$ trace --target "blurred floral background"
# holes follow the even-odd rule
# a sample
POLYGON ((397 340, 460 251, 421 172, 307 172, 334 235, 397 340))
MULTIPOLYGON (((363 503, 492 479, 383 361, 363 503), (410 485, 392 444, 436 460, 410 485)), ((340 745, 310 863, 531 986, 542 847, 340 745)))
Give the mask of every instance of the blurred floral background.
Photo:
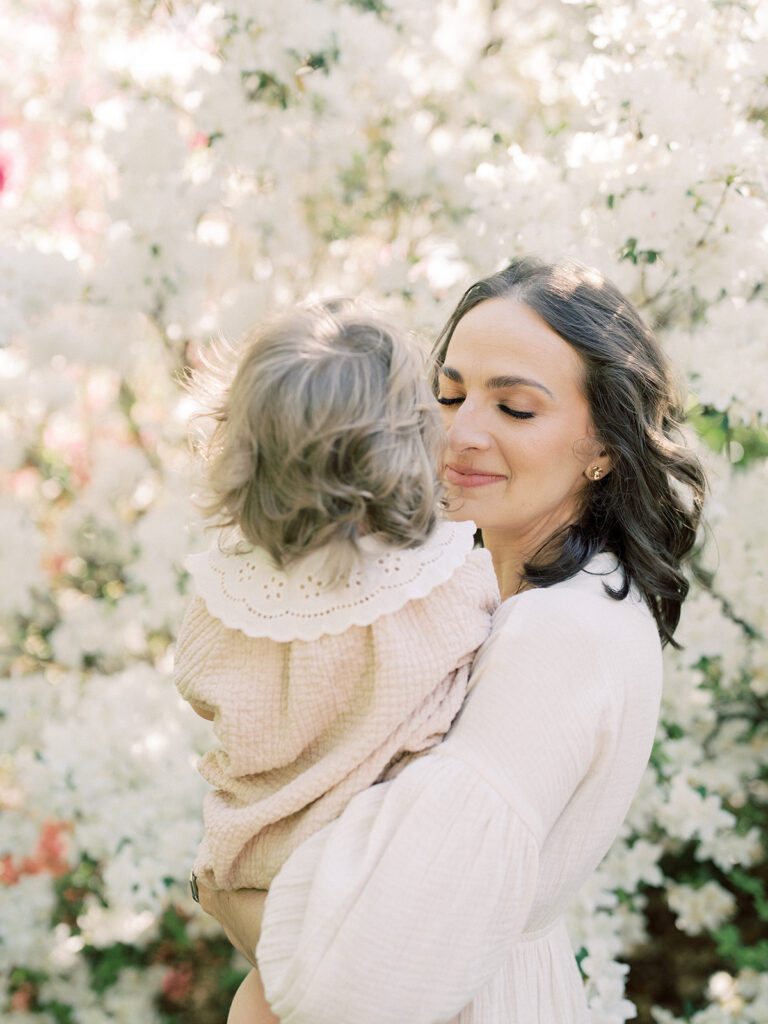
POLYGON ((245 965, 188 897, 186 877, 199 834, 202 786, 193 767, 210 731, 177 697, 172 683, 173 641, 187 597, 182 558, 204 542, 190 499, 192 468, 187 439, 190 401, 179 380, 219 334, 233 339, 261 317, 305 297, 340 293, 367 297, 429 341, 466 285, 518 253, 576 257, 595 265, 635 299, 688 382, 691 436, 708 465, 712 494, 679 636, 686 648, 668 653, 664 705, 651 764, 622 835, 573 910, 571 932, 597 1024, 768 1023, 768 646, 768 432, 768 192, 768 6, 753 0, 224 0, 220 3, 137 0, 2 0, 0 15, 0 531, 0 652, 0 1015, 6 1024, 220 1023, 245 965))

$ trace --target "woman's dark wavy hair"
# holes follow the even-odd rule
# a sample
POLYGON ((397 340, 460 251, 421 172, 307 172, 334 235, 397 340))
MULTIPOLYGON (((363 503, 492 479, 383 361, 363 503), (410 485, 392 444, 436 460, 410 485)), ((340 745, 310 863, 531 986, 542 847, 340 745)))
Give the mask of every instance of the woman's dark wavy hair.
POLYGON ((579 353, 586 367, 585 390, 596 432, 613 465, 610 473, 585 487, 580 518, 551 537, 524 566, 523 581, 537 587, 547 587, 576 575, 597 552, 610 551, 617 556, 624 570, 624 585, 615 590, 604 584, 612 598, 623 600, 634 582, 651 609, 663 644, 678 646, 672 639, 689 586, 681 566, 695 544, 707 482, 699 459, 684 442, 679 429, 683 417, 682 400, 668 363, 655 337, 630 302, 594 269, 575 264, 549 264, 527 257, 514 260, 507 268, 472 285, 465 293, 435 343, 433 388, 437 394, 439 370, 456 326, 473 307, 491 298, 511 298, 528 306, 579 353))

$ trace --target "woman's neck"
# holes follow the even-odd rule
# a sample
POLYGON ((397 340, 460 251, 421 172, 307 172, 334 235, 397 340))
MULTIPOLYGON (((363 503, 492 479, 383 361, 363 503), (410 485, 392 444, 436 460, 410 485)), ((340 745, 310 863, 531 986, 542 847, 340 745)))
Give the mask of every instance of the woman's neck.
POLYGON ((562 539, 558 530, 543 535, 539 532, 534 536, 519 538, 500 531, 491 530, 482 531, 484 547, 490 551, 502 601, 534 586, 525 580, 525 564, 533 560, 548 562, 557 557, 562 539))
POLYGON ((524 566, 528 556, 518 546, 483 530, 483 545, 490 552, 499 587, 502 601, 530 587, 524 580, 524 566))

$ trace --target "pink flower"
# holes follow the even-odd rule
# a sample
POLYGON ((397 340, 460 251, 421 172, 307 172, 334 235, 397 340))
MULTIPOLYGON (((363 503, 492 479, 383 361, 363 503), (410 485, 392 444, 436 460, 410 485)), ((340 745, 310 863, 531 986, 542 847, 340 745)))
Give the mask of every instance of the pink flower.
POLYGON ((191 988, 193 979, 193 971, 188 965, 184 965, 170 969, 163 979, 162 988, 164 996, 170 1001, 180 1003, 184 1001, 187 997, 191 988))
POLYGON ((11 1010, 25 1012, 30 1010, 32 1002, 33 991, 30 985, 23 985, 12 994, 10 1001, 10 1006, 11 1010))
POLYGON ((49 821, 43 824, 34 852, 15 864, 10 854, 0 855, 0 885, 11 886, 17 884, 22 877, 46 873, 58 878, 70 871, 70 866, 66 858, 67 846, 64 835, 71 830, 71 825, 66 822, 49 821))

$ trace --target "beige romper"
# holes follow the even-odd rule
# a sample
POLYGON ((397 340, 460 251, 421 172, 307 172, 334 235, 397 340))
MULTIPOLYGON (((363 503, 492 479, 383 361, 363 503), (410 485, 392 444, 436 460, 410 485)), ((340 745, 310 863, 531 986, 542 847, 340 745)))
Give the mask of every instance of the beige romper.
POLYGON ((474 524, 441 522, 426 543, 415 549, 393 549, 374 535, 362 539, 352 561, 339 576, 334 553, 326 549, 310 554, 281 572, 260 548, 245 554, 226 554, 216 549, 189 556, 185 563, 192 576, 196 593, 188 608, 177 639, 175 680, 182 697, 211 711, 219 746, 202 757, 198 770, 213 788, 204 800, 204 835, 193 870, 201 881, 218 889, 266 888, 291 852, 304 840, 340 814, 351 797, 443 738, 465 699, 473 656, 488 636, 499 595, 488 551, 473 550, 474 524))

